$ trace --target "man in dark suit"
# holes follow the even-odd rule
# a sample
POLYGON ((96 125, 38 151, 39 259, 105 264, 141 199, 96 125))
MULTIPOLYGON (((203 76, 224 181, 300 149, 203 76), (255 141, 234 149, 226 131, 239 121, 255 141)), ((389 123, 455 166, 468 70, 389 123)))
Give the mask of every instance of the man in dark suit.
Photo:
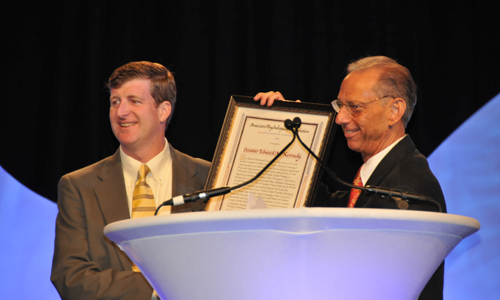
MULTIPOLYGON (((152 299, 156 298, 151 287, 141 273, 133 270, 133 264, 126 254, 104 236, 103 229, 108 223, 131 218, 135 208, 135 189, 138 169, 141 165, 147 165, 150 170, 146 178, 157 205, 173 196, 190 193, 203 189, 210 165, 207 161, 191 157, 176 150, 165 139, 165 131, 172 114, 176 99, 176 89, 173 75, 163 65, 147 62, 132 62, 117 69, 109 79, 110 99, 110 120, 113 131, 121 146, 115 154, 94 164, 63 176, 58 185, 58 202, 59 213, 57 217, 55 247, 51 279, 62 299, 152 299)), ((200 210, 202 205, 194 203, 177 206, 172 209, 172 213, 200 210)))
MULTIPOLYGON (((416 86, 408 69, 386 56, 365 57, 348 65, 348 75, 343 79, 337 99, 332 104, 337 113, 336 122, 343 130, 349 148, 360 153, 364 161, 354 181, 355 185, 364 186, 368 185, 401 190, 430 197, 441 205, 442 213, 447 211, 442 191, 437 180, 429 168, 427 160, 415 147, 410 137, 404 132, 416 103, 416 86)), ((367 193, 358 189, 347 191, 336 191, 332 195, 324 185, 317 194, 322 199, 318 201, 326 206, 337 207, 398 208, 395 199, 367 193)), ((442 264, 421 293, 419 300, 428 299, 442 299, 444 264, 442 264)), ((285 100, 280 92, 258 93, 254 99, 264 105, 272 105, 275 100, 285 100)), ((438 211, 438 206, 431 202, 410 201, 408 209, 431 211, 438 211)))

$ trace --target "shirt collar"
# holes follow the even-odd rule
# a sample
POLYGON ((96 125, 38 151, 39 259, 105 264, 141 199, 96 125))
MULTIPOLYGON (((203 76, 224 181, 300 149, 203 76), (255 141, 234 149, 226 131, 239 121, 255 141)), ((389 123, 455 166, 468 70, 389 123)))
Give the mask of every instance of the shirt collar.
POLYGON ((393 147, 403 139, 406 135, 403 136, 396 141, 372 157, 366 162, 362 165, 360 172, 360 174, 363 185, 366 185, 366 183, 378 165, 382 160, 390 151, 393 147))
MULTIPOLYGON (((170 151, 169 147, 168 142, 165 137, 165 146, 163 150, 149 161, 146 163, 150 170, 150 173, 154 181, 162 181, 171 160, 170 151)), ((123 169, 123 172, 130 178, 137 178, 137 174, 138 170, 142 163, 129 156, 125 154, 120 145, 120 152, 123 169)))

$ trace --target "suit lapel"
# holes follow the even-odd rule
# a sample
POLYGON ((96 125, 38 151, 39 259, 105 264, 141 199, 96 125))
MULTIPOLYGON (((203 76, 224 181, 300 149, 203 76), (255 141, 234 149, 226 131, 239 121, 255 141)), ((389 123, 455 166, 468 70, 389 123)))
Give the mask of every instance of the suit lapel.
POLYGON ((131 218, 129 213, 127 197, 122 168, 119 149, 111 158, 109 162, 100 170, 97 176, 101 181, 100 185, 94 187, 94 191, 106 223, 107 224, 121 220, 127 219, 131 218))
MULTIPOLYGON (((375 169, 365 185, 380 186, 384 179, 400 162, 406 156, 415 149, 415 146, 408 134, 405 138, 404 138, 386 155, 375 169)), ((369 198, 366 192, 362 192, 359 197, 356 203, 355 207, 364 207, 369 198)))
POLYGON ((187 166, 190 163, 185 159, 169 144, 172 161, 172 196, 182 195, 194 192, 196 191, 190 186, 192 179, 197 173, 192 174, 187 166))
MULTIPOLYGON (((193 187, 194 179, 198 174, 196 170, 193 166, 193 162, 182 155, 169 144, 172 161, 172 196, 184 195, 191 193, 198 191, 193 187)), ((172 213, 189 212, 195 210, 195 211, 203 209, 201 202, 196 202, 194 203, 188 203, 181 205, 172 207, 172 213)))
MULTIPOLYGON (((97 177, 102 182, 98 185, 94 186, 94 192, 99 206, 105 222, 104 226, 111 223, 122 220, 129 219, 130 215, 128 207, 128 203, 120 155, 120 151, 118 149, 114 154, 97 173, 97 177)), ((125 253, 117 247, 115 247, 116 254, 122 265, 122 270, 132 270, 132 265, 131 261, 125 253)), ((115 244, 105 237, 104 238, 111 243, 115 244)))

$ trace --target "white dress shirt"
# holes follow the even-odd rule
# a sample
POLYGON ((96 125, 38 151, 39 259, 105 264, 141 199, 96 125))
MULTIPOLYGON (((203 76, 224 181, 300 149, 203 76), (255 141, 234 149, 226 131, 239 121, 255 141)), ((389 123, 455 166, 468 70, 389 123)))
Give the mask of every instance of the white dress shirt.
MULTIPOLYGON (((150 170, 150 172, 146 177, 146 181, 151 188, 155 199, 156 207, 157 207, 163 202, 172 198, 172 161, 168 142, 165 137, 165 147, 159 154, 146 163, 150 170)), ((138 176, 138 171, 142 163, 125 154, 120 147, 120 152, 124 177, 130 215, 132 212, 132 203, 133 193, 138 176)), ((159 214, 166 214, 170 213, 171 207, 169 206, 165 206, 160 210, 159 214)))

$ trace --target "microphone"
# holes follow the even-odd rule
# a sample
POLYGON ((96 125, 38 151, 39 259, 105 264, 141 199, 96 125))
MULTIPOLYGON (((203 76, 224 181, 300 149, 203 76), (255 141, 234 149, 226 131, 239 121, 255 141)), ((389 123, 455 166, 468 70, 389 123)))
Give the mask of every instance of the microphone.
POLYGON ((289 119, 286 119, 284 122, 285 128, 286 128, 293 131, 294 128, 298 130, 298 129, 301 125, 301 119, 299 117, 295 117, 293 121, 289 119))
POLYGON ((370 186, 362 187, 357 186, 348 183, 342 180, 327 166, 323 162, 320 158, 316 156, 312 150, 306 145, 302 141, 298 133, 298 129, 301 125, 301 121, 299 117, 295 117, 293 122, 289 120, 284 121, 286 127, 287 121, 291 129, 294 133, 301 144, 319 163, 324 170, 338 182, 345 186, 380 195, 383 197, 389 197, 395 201, 398 208, 403 209, 408 209, 409 205, 407 200, 414 200, 424 202, 428 202, 432 203, 438 207, 439 212, 442 212, 442 208, 440 204, 436 201, 429 197, 413 193, 403 191, 396 189, 390 189, 379 187, 370 186))
POLYGON ((195 202, 200 199, 209 199, 209 198, 229 193, 232 189, 229 187, 223 187, 219 188, 203 191, 196 192, 191 194, 181 195, 175 197, 170 200, 164 202, 165 205, 171 205, 175 206, 190 202, 195 202))

